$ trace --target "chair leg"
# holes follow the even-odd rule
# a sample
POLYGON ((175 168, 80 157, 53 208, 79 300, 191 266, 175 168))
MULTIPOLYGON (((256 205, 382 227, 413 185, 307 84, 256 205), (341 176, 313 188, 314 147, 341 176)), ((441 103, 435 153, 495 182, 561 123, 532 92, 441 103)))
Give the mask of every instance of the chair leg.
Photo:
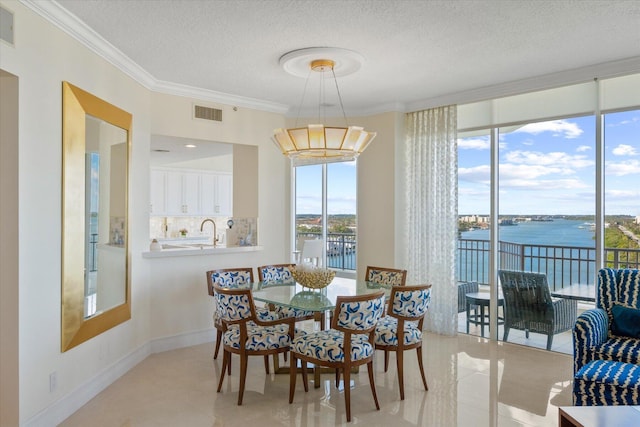
POLYGON ((508 337, 510 328, 506 325, 504 327, 503 341, 506 342, 507 342, 508 337))
POLYGON ((290 372, 290 376, 289 399, 289 405, 293 402, 295 391, 296 380, 297 374, 297 361, 296 356, 292 354, 289 368, 290 372))
POLYGON ((551 349, 553 338, 553 333, 549 333, 547 337, 547 344, 546 348, 549 352, 551 349))
POLYGON ((231 354, 224 350, 223 355, 223 361, 222 370, 221 370, 217 392, 220 392, 223 384, 225 373, 227 369, 228 360, 230 355, 231 354))
POLYGON ((231 363, 232 359, 231 357, 231 353, 229 353, 229 358, 227 364, 227 373, 230 377, 231 373, 231 363))
POLYGON ((220 345, 222 338, 222 331, 217 329, 216 342, 214 354, 214 360, 217 359, 218 353, 219 353, 220 345))
POLYGON ((416 352, 417 350, 418 363, 423 383, 424 387, 428 392, 428 387, 426 377, 424 371, 422 355, 422 347, 417 347, 416 352))
MULTIPOLYGON (((301 367, 303 380, 303 384, 305 392, 308 392, 308 377, 307 366, 307 362, 303 360, 301 360, 301 367)), ((317 365, 315 369, 318 369, 317 365)))
POLYGON ((336 388, 339 388, 340 376, 340 372, 339 368, 336 368, 335 371, 335 384, 336 388))
POLYGON ((240 383, 238 399, 238 405, 242 404, 244 390, 245 390, 246 375, 248 362, 248 354, 240 354, 241 365, 240 376, 240 383))
MULTIPOLYGON (((350 369, 345 367, 343 370, 344 389, 345 403, 345 407, 347 422, 351 421, 350 395, 350 369)), ((372 374, 371 370, 369 370, 370 374, 370 383, 372 374)))
POLYGON ((367 365, 370 385, 374 399, 375 405, 376 405, 376 409, 379 410, 380 409, 375 386, 374 377, 374 372, 373 361, 370 361, 367 365))
MULTIPOLYGON (((266 355, 264 357, 265 373, 268 375, 270 373, 269 364, 269 357, 270 356, 266 355)), ((277 354, 273 356, 276 357, 277 357, 277 354)))
POLYGON ((389 353, 388 349, 384 349, 384 371, 385 373, 388 371, 389 359, 389 353))
POLYGON ((404 388, 403 365, 403 359, 404 351, 399 350, 395 352, 396 356, 396 360, 398 380, 399 384, 400 394, 401 400, 404 400, 404 388))

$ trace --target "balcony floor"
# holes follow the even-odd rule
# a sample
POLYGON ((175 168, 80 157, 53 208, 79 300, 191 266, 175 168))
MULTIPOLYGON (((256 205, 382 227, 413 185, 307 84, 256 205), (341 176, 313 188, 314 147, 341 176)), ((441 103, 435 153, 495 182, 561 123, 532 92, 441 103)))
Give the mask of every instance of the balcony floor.
MULTIPOLYGON (((523 345, 546 350, 546 343, 547 339, 546 335, 535 333, 530 333, 528 340, 523 331, 512 329, 509 333, 507 342, 517 344, 523 345)), ((572 331, 567 331, 555 335, 553 339, 551 351, 573 355, 572 331)), ((463 334, 466 334, 466 312, 458 313, 458 331, 463 334)), ((481 327, 470 323, 469 331, 469 335, 481 337, 481 327)), ((580 303, 578 306, 578 315, 585 310, 594 306, 580 303)), ((501 341, 503 337, 504 329, 502 325, 498 325, 498 339, 501 341)), ((489 328, 485 325, 484 337, 489 339, 490 333, 489 328)))

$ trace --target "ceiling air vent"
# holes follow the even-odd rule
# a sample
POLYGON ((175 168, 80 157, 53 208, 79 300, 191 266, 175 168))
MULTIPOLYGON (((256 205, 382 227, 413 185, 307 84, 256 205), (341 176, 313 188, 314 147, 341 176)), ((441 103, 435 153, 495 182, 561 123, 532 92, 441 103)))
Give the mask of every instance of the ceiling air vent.
POLYGON ((194 105, 194 118, 222 122, 222 110, 220 109, 213 108, 196 105, 194 105))

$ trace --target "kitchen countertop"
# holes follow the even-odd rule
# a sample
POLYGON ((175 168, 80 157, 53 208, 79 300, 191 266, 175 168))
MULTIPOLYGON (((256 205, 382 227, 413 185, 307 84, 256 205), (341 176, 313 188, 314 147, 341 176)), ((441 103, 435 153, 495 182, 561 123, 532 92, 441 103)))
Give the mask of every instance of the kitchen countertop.
POLYGON ((261 246, 238 246, 234 247, 203 245, 194 244, 190 246, 184 245, 184 246, 169 244, 165 244, 166 248, 160 251, 147 251, 142 253, 143 258, 160 258, 186 256, 212 255, 223 254, 262 251, 264 248, 261 246))

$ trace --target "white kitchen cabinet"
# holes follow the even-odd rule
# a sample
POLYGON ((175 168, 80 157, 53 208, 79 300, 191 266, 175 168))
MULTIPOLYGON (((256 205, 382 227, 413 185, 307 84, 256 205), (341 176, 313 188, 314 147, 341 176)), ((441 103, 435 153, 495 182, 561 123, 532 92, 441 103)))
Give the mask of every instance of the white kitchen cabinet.
POLYGON ((201 210, 203 215, 208 216, 232 216, 232 191, 233 179, 231 174, 217 173, 201 174, 201 210))
POLYGON ((200 175, 197 173, 178 170, 166 172, 166 208, 165 213, 168 215, 200 215, 200 210, 199 196, 200 188, 200 175))
POLYGON ((233 179, 231 174, 189 170, 171 169, 153 169, 151 173, 151 215, 159 216, 231 216, 232 210, 233 179))

